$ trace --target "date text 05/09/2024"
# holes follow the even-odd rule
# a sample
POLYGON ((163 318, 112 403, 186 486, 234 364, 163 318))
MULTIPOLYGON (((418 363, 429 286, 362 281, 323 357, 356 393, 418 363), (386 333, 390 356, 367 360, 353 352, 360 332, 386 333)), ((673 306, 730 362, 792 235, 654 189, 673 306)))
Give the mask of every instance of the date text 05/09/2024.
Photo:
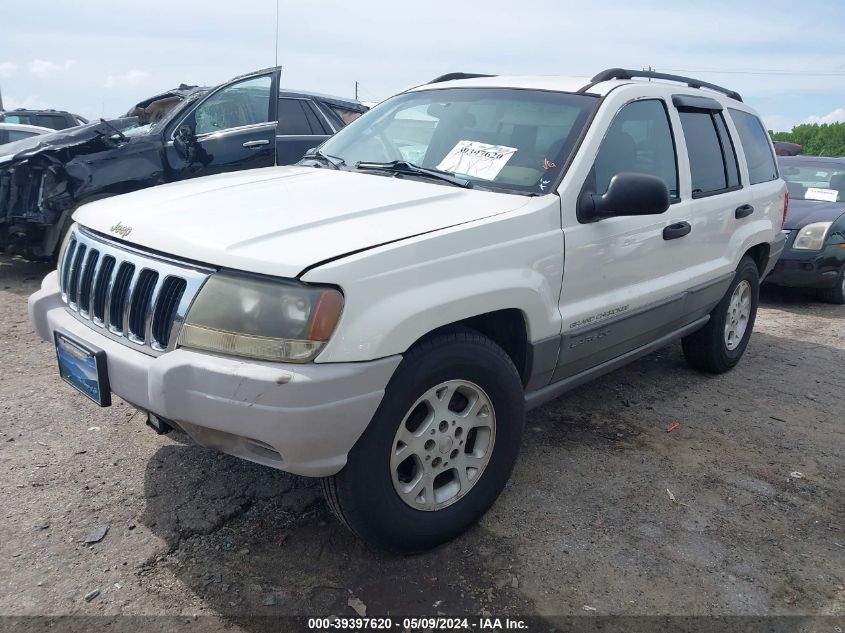
POLYGON ((528 630, 528 625, 524 620, 517 618, 500 618, 491 616, 470 618, 462 617, 408 617, 400 620, 387 617, 331 618, 309 618, 307 625, 309 631, 328 631, 343 630, 352 631, 401 629, 405 631, 458 630, 494 631, 503 630, 528 630))

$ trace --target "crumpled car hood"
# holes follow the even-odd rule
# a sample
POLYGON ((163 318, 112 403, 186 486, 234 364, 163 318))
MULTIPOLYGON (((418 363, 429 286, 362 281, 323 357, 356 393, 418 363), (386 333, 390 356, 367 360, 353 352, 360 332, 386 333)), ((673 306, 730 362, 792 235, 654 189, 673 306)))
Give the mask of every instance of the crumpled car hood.
POLYGON ((291 278, 318 263, 390 242, 511 211, 525 205, 530 198, 517 195, 470 190, 430 182, 321 168, 292 166, 249 170, 173 183, 83 205, 74 213, 74 220, 94 231, 169 255, 222 267, 291 278))
MULTIPOLYGON (((98 121, 42 135, 35 136, 5 144, 0 145, 0 166, 14 160, 26 159, 41 151, 63 149, 77 146, 103 136, 112 136, 115 132, 110 126, 98 121)), ((138 119, 131 117, 108 120, 109 125, 122 130, 136 123, 138 119)))

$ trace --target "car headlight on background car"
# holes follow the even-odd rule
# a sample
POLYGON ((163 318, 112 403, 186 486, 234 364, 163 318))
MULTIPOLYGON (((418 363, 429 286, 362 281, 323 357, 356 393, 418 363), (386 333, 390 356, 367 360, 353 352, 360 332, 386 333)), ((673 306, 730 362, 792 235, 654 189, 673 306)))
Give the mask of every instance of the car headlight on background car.
POLYGON ((815 222, 807 225, 800 229, 793 244, 793 249, 808 250, 820 250, 823 246, 832 222, 815 222))
POLYGON ((207 280, 190 308, 178 340, 181 346, 264 360, 301 363, 310 361, 316 356, 331 336, 339 320, 344 302, 343 294, 335 288, 312 286, 296 282, 264 279, 254 276, 216 273, 207 280))

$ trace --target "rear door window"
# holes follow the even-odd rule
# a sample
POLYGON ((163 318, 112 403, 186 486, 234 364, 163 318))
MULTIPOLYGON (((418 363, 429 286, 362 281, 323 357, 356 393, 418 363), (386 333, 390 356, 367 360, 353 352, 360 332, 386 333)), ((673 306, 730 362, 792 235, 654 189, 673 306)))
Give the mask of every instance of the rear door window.
POLYGON ((50 128, 56 130, 64 129, 67 127, 65 118, 61 116, 51 115, 37 115, 35 118, 35 125, 50 128))
POLYGON ((777 179, 778 175, 776 164, 769 142, 768 136, 759 118, 749 113, 734 109, 730 109, 730 114, 737 129, 748 167, 750 184, 756 184, 777 179))
POLYGON ((303 100, 302 105, 311 130, 311 134, 318 135, 324 135, 332 133, 320 119, 320 116, 316 109, 316 105, 311 101, 307 100, 303 100))
POLYGON ((293 99, 283 98, 279 100, 279 116, 278 133, 282 135, 309 135, 313 134, 312 129, 305 112, 303 108, 303 103, 301 99, 293 99))
POLYGON ((733 145, 720 112, 696 109, 679 111, 680 118, 686 142, 690 165, 693 198, 732 190, 740 186, 737 163, 733 145))

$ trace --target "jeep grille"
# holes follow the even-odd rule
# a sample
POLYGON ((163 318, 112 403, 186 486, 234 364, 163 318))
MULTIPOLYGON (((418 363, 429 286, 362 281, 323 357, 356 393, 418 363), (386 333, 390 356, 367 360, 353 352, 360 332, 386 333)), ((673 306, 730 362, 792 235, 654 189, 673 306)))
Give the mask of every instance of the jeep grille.
POLYGON ((110 338, 149 354, 158 355, 173 348, 186 313, 197 292, 212 270, 199 266, 166 258, 110 241, 77 226, 69 238, 60 264, 59 275, 62 299, 77 318, 110 338))

